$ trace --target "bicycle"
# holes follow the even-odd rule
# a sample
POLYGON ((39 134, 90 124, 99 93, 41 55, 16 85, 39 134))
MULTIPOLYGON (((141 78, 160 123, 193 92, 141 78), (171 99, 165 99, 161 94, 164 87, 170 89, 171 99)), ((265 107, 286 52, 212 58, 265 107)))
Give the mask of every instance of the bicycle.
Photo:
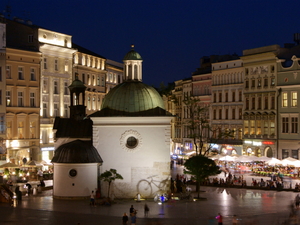
POLYGON ((168 189, 170 185, 169 183, 170 183, 169 177, 163 180, 155 180, 152 178, 157 176, 159 175, 154 175, 139 181, 137 185, 137 191, 142 197, 147 198, 155 196, 159 194, 160 195, 165 193, 168 189))

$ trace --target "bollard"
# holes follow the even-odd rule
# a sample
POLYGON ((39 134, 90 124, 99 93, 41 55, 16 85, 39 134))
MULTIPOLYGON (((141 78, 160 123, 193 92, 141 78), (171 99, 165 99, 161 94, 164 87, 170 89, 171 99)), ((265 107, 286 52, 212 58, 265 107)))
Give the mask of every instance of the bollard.
POLYGON ((35 188, 33 188, 33 195, 36 195, 37 193, 37 189, 35 188))
POLYGON ((18 203, 17 198, 18 197, 14 194, 12 198, 12 206, 15 207, 16 207, 18 203))

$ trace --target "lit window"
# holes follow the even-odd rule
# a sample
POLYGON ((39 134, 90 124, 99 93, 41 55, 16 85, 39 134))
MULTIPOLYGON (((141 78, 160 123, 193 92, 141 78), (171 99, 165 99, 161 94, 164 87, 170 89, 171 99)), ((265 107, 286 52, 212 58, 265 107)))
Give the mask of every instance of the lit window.
POLYGON ((69 69, 68 60, 65 60, 65 71, 66 73, 69 69))
POLYGON ((249 122, 250 121, 246 120, 244 122, 244 135, 250 134, 249 133, 249 122))
POLYGON ((250 133, 251 135, 255 134, 255 120, 250 120, 250 133))
POLYGON ((11 106, 11 92, 10 91, 6 91, 6 106, 11 106))
POLYGON ((31 121, 33 122, 30 122, 30 136, 31 138, 35 138, 35 132, 36 134, 35 130, 36 130, 35 122, 31 121))
POLYGON ((293 107, 297 107, 297 92, 292 92, 291 95, 292 95, 292 99, 291 106, 293 107))
POLYGON ((287 92, 283 92, 282 95, 282 107, 287 107, 288 105, 288 96, 287 92))

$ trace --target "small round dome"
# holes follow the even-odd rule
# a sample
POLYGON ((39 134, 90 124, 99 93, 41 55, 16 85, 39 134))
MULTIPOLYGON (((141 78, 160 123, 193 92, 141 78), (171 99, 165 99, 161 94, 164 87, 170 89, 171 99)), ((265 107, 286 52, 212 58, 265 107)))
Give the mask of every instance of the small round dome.
POLYGON ((134 45, 130 46, 133 48, 127 53, 123 59, 124 60, 142 60, 142 58, 139 53, 134 50, 134 45))
POLYGON ((96 148, 88 141, 76 140, 62 145, 58 147, 55 151, 54 157, 53 158, 51 162, 58 163, 101 163, 103 162, 96 148))
POLYGON ((83 83, 83 82, 78 79, 78 76, 76 76, 72 83, 69 87, 70 90, 75 92, 85 90, 86 88, 86 87, 83 83))
POLYGON ((139 81, 126 81, 116 86, 116 87, 109 91, 109 93, 105 97, 102 105, 102 109, 107 108, 119 111, 128 112, 139 112, 157 108, 165 109, 163 100, 159 93, 152 87, 143 83, 139 81))

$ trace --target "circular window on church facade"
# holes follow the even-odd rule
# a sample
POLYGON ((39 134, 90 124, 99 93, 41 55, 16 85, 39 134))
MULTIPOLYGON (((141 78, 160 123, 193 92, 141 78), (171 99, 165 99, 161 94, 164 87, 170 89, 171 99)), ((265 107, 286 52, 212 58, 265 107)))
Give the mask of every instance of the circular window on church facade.
POLYGON ((127 141, 126 146, 129 148, 135 148, 137 146, 138 142, 138 140, 134 137, 132 136, 128 138, 127 141))
POLYGON ((127 130, 121 135, 120 142, 121 147, 125 150, 129 152, 134 152, 140 149, 142 144, 142 138, 140 134, 137 131, 133 130, 127 130))
POLYGON ((72 168, 69 172, 70 177, 75 177, 77 174, 77 170, 73 169, 72 168))

